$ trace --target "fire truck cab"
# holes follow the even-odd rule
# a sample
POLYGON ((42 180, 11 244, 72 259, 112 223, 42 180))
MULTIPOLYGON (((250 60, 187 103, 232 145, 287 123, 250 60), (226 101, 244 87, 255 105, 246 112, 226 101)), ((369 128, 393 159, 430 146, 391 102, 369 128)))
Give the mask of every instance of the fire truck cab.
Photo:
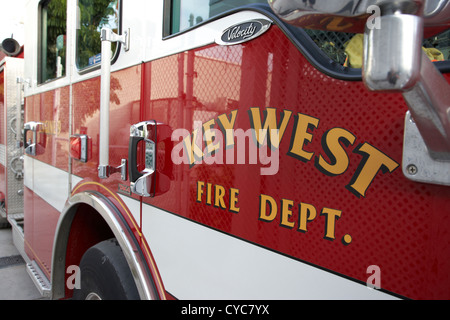
MULTIPOLYGON (((43 295, 59 299, 450 299, 450 141, 450 60, 450 1, 405 1, 161 0, 27 0, 23 74, 15 104, 24 101, 20 151, 23 155, 22 217, 7 214, 31 275, 43 295)), ((3 129, 0 138, 4 155, 6 137, 3 129)), ((12 160, 2 157, 2 166, 11 166, 12 160)), ((11 58, 6 58, 4 81, 11 58)))

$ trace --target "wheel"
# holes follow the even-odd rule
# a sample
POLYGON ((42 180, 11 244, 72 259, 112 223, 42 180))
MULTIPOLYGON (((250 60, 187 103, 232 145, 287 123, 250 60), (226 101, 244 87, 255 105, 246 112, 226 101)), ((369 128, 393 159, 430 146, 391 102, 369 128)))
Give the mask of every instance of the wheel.
POLYGON ((78 300, 135 300, 139 299, 139 295, 129 267, 120 247, 116 239, 110 239, 101 242, 93 246, 86 251, 81 260, 79 268, 80 276, 80 289, 74 289, 73 299, 78 300))
POLYGON ((0 229, 2 229, 9 228, 10 226, 9 222, 8 222, 7 218, 3 217, 2 214, 5 215, 6 215, 5 205, 4 198, 3 194, 0 191, 0 198, 1 196, 2 200, 0 200, 0 211, 1 209, 2 213, 0 213, 0 229))
POLYGON ((0 229, 5 229, 10 227, 10 225, 7 219, 0 216, 0 229))

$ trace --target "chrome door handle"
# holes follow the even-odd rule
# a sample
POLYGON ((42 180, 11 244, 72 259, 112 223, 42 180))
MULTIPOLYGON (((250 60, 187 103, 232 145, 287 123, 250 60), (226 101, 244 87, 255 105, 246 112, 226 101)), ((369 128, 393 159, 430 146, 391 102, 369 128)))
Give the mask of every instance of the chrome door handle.
POLYGON ((152 120, 150 121, 146 121, 133 125, 130 129, 129 152, 128 160, 129 162, 129 174, 131 191, 136 194, 146 197, 154 196, 154 174, 156 170, 156 157, 157 125, 156 121, 152 120), (137 161, 138 155, 138 143, 144 140, 145 146, 144 150, 145 152, 145 168, 141 171, 138 170, 138 165, 137 161))
POLYGON ((39 125, 42 125, 42 123, 38 122, 31 121, 24 124, 24 131, 23 135, 24 139, 24 148, 26 153, 33 156, 36 156, 36 145, 37 133, 37 129, 39 125), (33 132, 33 136, 32 141, 30 138, 30 141, 26 141, 27 131, 31 131, 33 132))

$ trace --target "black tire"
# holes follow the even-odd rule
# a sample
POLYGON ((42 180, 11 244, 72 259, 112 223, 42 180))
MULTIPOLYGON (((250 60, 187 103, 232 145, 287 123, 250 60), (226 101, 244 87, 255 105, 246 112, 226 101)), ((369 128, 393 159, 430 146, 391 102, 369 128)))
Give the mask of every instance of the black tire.
POLYGON ((110 239, 101 242, 88 249, 83 256, 80 263, 80 289, 74 289, 73 299, 78 300, 92 299, 113 300, 136 300, 140 298, 132 275, 126 260, 116 239, 110 239))
MULTIPOLYGON (((10 225, 6 217, 4 217, 0 215, 0 229, 5 229, 10 227, 10 225)), ((3 197, 2 198, 0 201, 0 209, 2 212, 2 214, 6 216, 5 203, 5 201, 3 197)))
POLYGON ((11 226, 6 218, 0 217, 0 229, 5 229, 11 227, 11 226))

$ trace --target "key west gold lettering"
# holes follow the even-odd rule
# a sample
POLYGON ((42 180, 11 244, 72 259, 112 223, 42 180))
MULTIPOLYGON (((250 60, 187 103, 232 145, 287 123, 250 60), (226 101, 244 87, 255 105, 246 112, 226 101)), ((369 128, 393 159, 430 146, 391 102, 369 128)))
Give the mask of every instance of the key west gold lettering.
MULTIPOLYGON (((306 114, 300 113, 293 115, 292 111, 286 109, 268 108, 263 109, 252 106, 247 112, 249 128, 245 133, 242 128, 235 128, 239 115, 238 110, 233 110, 229 113, 196 125, 191 134, 186 134, 186 130, 182 129, 180 133, 175 130, 172 136, 172 141, 179 141, 172 151, 172 160, 177 164, 184 163, 193 166, 204 162, 208 164, 255 164, 259 154, 259 164, 264 165, 270 164, 270 168, 261 168, 271 170, 261 171, 261 175, 272 175, 277 173, 279 169, 280 148, 284 140, 288 139, 289 147, 286 142, 285 155, 296 159, 306 164, 312 160, 314 166, 308 166, 306 170, 315 170, 329 177, 339 176, 347 172, 352 161, 359 161, 357 168, 349 180, 347 185, 343 185, 347 190, 359 198, 366 197, 367 191, 372 183, 380 173, 386 174, 394 172, 400 165, 376 147, 366 142, 357 144, 357 137, 352 133, 344 128, 336 127, 328 129, 322 136, 317 137, 318 127, 323 125, 318 118, 306 114), (316 139, 320 139, 322 151, 317 152, 317 147, 313 149, 312 144, 316 139), (245 156, 247 150, 250 163, 245 163, 245 156), (262 152, 265 147, 271 149, 270 158, 268 152, 262 152), (242 135, 251 139, 241 139, 242 135), (276 166, 270 163, 276 161, 276 166)), ((284 203, 282 226, 292 227, 289 213, 290 203, 284 203)), ((270 219, 273 212, 263 212, 261 219, 270 219)), ((305 224, 309 217, 300 221, 301 229, 306 229, 305 224)), ((309 212, 313 216, 312 208, 309 212)), ((219 198, 218 205, 222 204, 219 198)))

